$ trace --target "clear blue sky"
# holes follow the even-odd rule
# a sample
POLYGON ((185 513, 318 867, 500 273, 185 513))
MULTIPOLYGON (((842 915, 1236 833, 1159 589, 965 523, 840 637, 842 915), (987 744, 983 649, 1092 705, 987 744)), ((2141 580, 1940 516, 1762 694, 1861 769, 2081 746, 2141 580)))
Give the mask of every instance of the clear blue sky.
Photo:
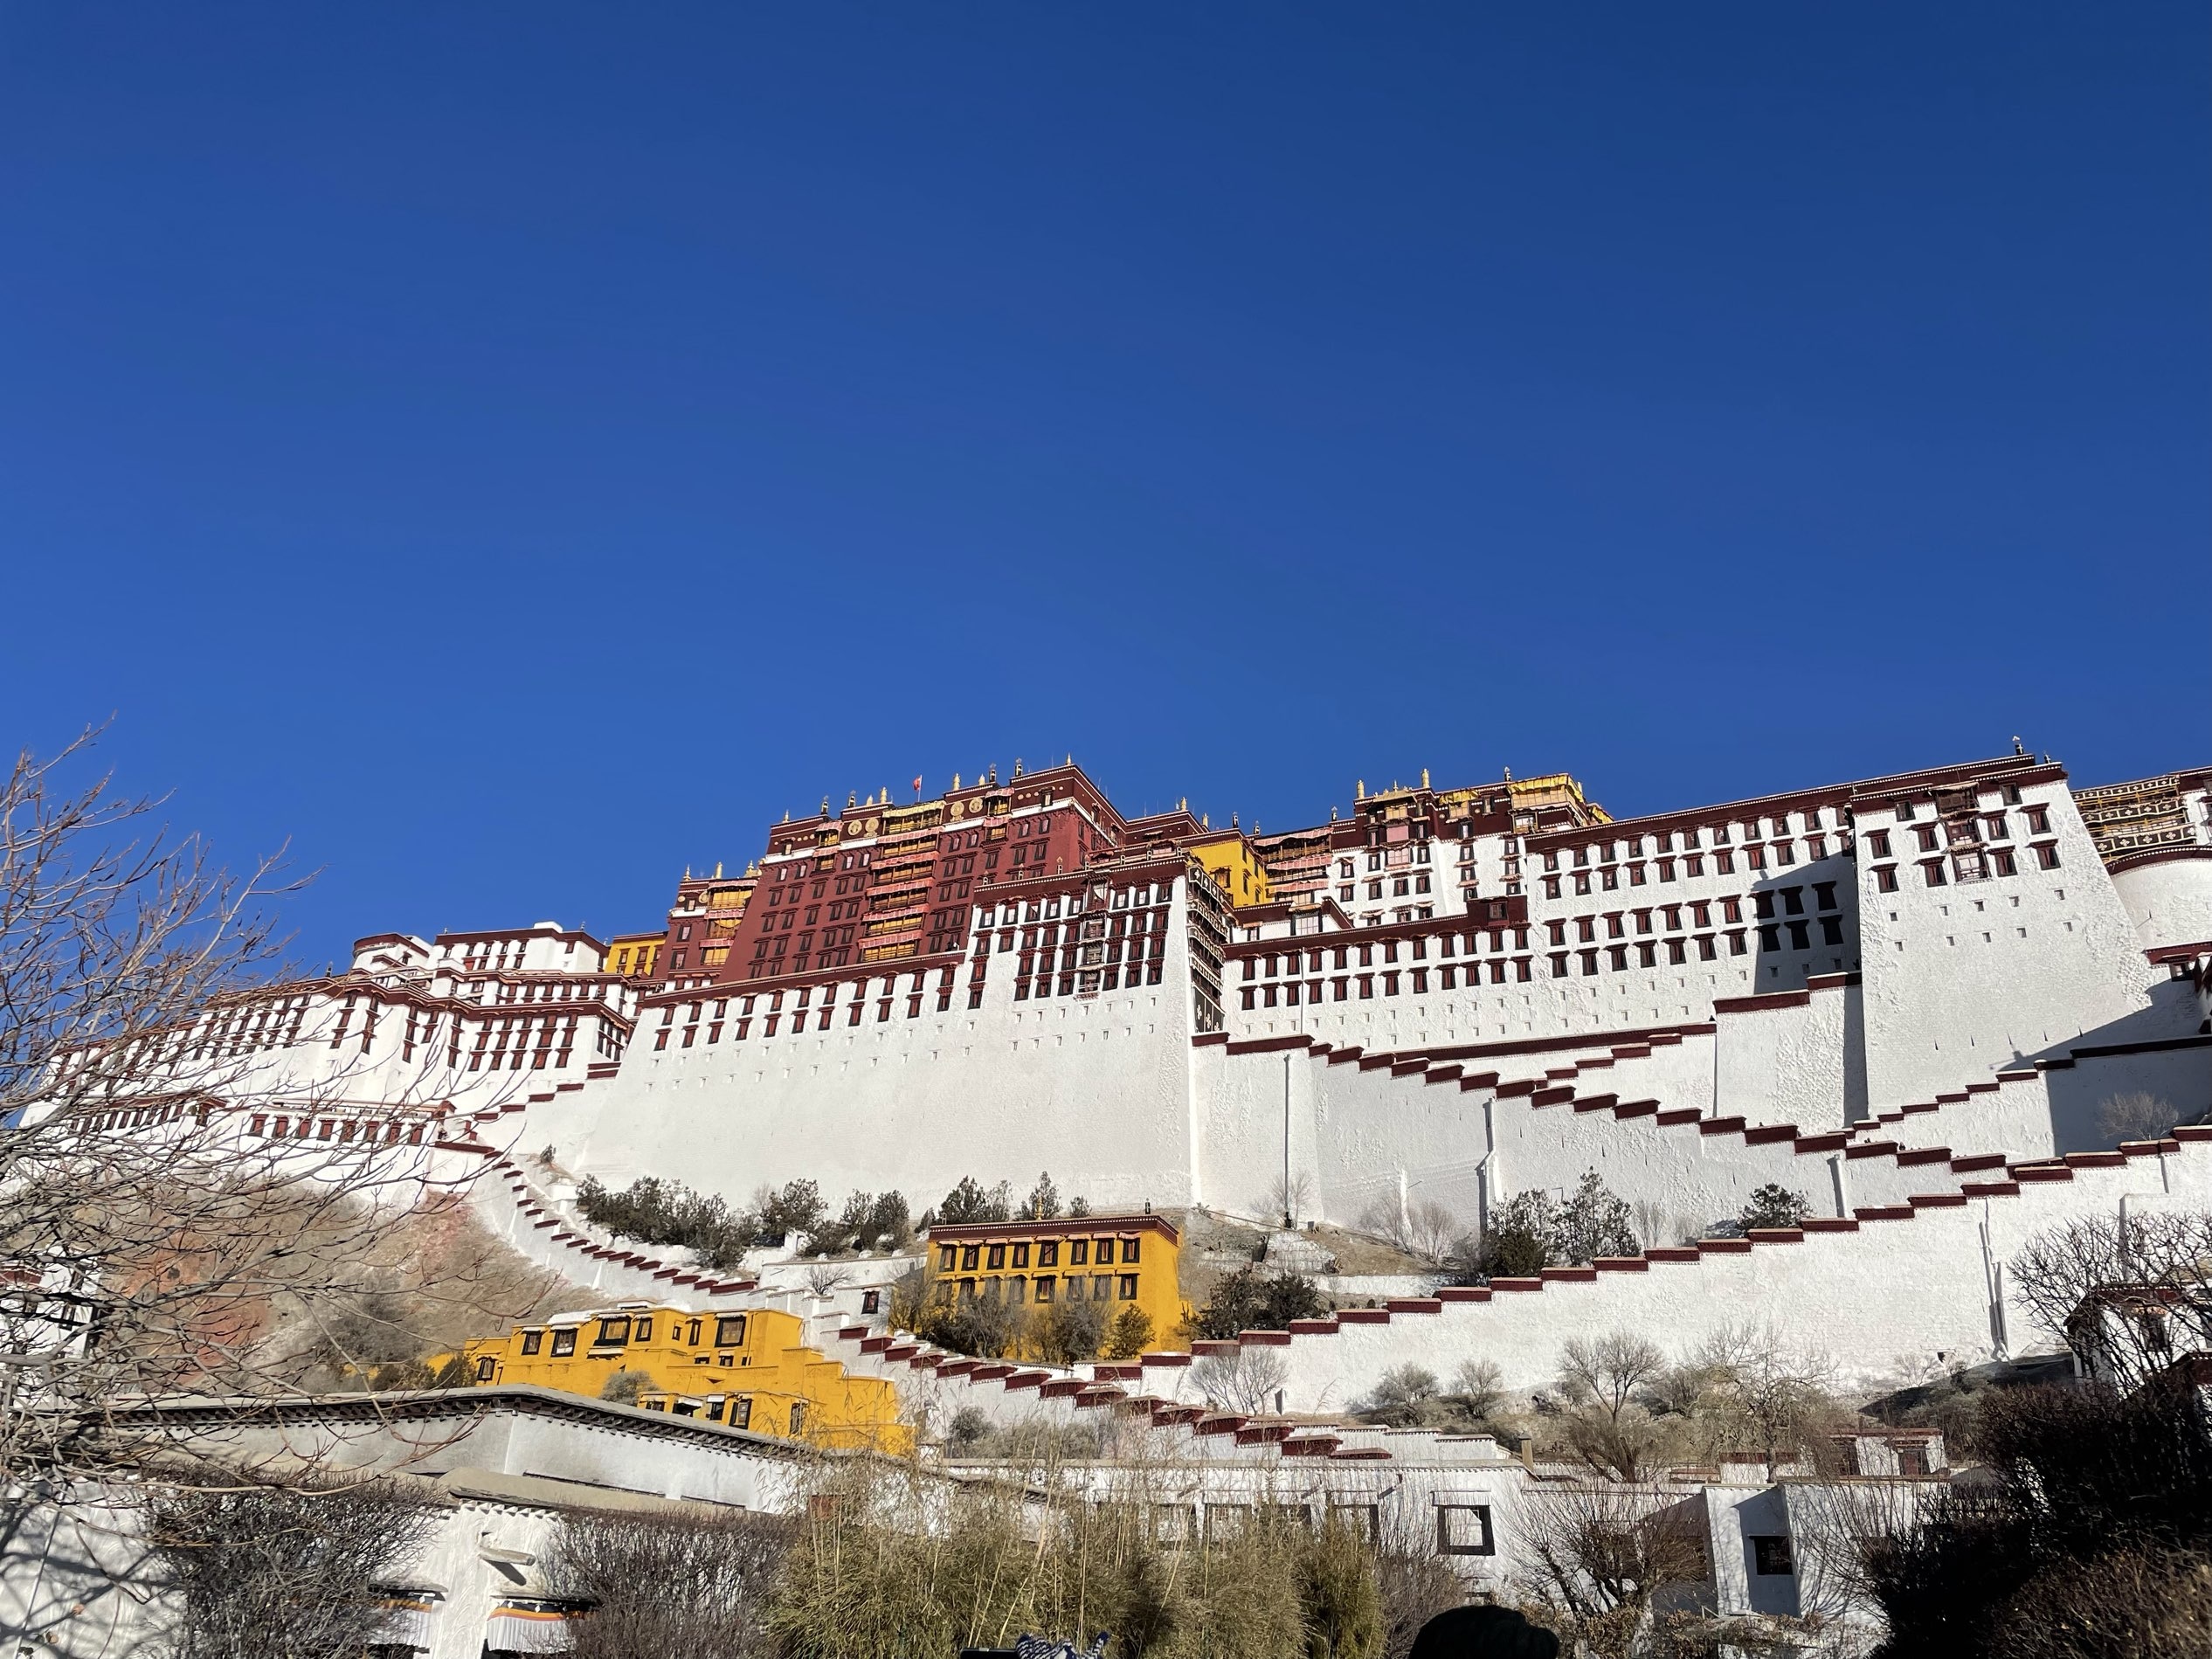
POLYGON ((1173 803, 1287 828, 1350 799, 1355 780, 1571 769, 1615 812, 1653 810, 2005 750, 2014 732, 2097 782, 2212 759, 2212 15, 2202 5, 1991 6, 48 6, 0 10, 0 735, 42 747, 113 711, 107 759, 236 861, 286 840, 321 879, 292 909, 302 957, 321 961, 360 933, 580 920, 604 932, 654 923, 684 865, 744 860, 785 808, 1072 751, 1129 811, 1173 803))

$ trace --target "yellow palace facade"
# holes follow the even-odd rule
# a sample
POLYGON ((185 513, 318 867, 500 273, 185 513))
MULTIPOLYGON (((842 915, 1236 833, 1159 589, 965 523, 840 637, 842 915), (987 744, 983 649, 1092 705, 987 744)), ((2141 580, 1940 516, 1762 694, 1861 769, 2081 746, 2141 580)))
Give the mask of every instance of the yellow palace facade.
POLYGON ((637 1406, 723 1424, 731 1428, 844 1449, 864 1448, 903 1455, 914 1448, 913 1429, 901 1421, 895 1390, 887 1379, 848 1376, 840 1363, 804 1344, 802 1320, 776 1309, 697 1311, 682 1306, 635 1302, 602 1310, 565 1314, 466 1344, 460 1358, 474 1386, 526 1384, 600 1398, 619 1372, 634 1374, 637 1406))

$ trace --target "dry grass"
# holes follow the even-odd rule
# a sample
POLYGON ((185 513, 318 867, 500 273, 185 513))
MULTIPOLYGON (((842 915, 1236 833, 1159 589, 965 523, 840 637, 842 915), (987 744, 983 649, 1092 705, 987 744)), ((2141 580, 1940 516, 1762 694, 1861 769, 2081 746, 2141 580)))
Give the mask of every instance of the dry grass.
POLYGON ((848 1462, 819 1469, 796 1545, 788 1559, 771 1625, 792 1659, 901 1659, 971 1647, 1010 1647, 1024 1633, 1084 1641, 1110 1631, 1116 1653, 1183 1659, 1383 1659, 1386 1620, 1374 1552, 1341 1522, 1315 1529, 1271 1511, 1262 1495, 1241 1526, 1192 1538, 1184 1518, 1191 1472, 1138 1457, 1119 1466, 1111 1492, 1089 1490, 1069 1471, 1047 1466, 1015 1469, 952 1489, 914 1469, 848 1462))

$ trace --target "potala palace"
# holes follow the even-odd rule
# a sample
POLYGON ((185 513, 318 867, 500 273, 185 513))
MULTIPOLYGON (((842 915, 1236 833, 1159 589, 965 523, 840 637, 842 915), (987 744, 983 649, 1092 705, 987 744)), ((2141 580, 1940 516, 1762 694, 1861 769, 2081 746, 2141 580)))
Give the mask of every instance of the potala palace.
MULTIPOLYGON (((1290 1409, 1340 1407, 1391 1364, 1490 1354, 1517 1384, 1547 1375, 1565 1334, 1630 1325, 1683 1344, 1734 1320, 1766 1318, 1874 1375, 2048 1346, 2009 1296, 2005 1262, 2025 1236, 2083 1209, 2211 1202, 2212 993, 2212 769, 2076 791, 2059 764, 2022 753, 1628 819, 1613 819, 1564 774, 1462 787, 1362 786, 1324 822, 1285 833, 1215 826, 1186 811, 1125 819, 1075 764, 984 774, 931 798, 894 804, 888 789, 774 826, 742 875, 686 875, 661 927, 607 942, 556 925, 361 941, 349 971, 227 1003, 192 1040, 252 1067, 225 1106, 239 1135, 421 1140, 499 1167, 485 1186, 505 1230, 577 1253, 608 1289, 654 1275, 549 1208, 513 1154, 552 1146, 565 1168, 612 1183, 655 1173, 740 1199, 764 1181, 935 1195, 964 1175, 1026 1185, 1042 1167, 1100 1206, 1193 1206, 1264 1216, 1290 1192, 1302 1214, 1351 1225, 1384 1204, 1435 1200, 1473 1226, 1518 1192, 1568 1189, 1593 1168, 1649 1221, 1643 1254, 1409 1298, 1247 1338, 1283 1349, 1290 1409), (1806 1225, 1729 1239, 1697 1235, 1770 1182, 1810 1199, 1806 1225), (2121 1146, 2108 1104, 2141 1096, 2180 1127, 2121 1146)), ((840 1312, 853 1365, 880 1370, 916 1356, 840 1312)), ((1172 1398, 1186 1354, 1098 1369, 1172 1398)), ((657 1276, 706 1300, 735 1290, 654 1262, 657 1276)))

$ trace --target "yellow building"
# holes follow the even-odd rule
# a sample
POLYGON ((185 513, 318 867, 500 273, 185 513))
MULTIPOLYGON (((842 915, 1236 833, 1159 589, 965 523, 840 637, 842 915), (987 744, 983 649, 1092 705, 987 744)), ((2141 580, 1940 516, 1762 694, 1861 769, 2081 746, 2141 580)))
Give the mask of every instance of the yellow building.
POLYGON ((664 932, 619 934, 609 944, 605 959, 605 971, 628 978, 642 978, 653 977, 656 962, 665 939, 664 932))
POLYGON ((902 1455, 913 1449, 913 1430, 900 1421, 896 1392, 888 1379, 847 1376, 840 1364, 803 1344, 803 1321, 777 1310, 698 1312, 679 1305, 633 1302, 609 1309, 568 1314, 465 1344, 461 1358, 473 1385, 529 1384, 597 1398, 617 1372, 638 1372, 646 1381, 635 1402, 645 1408, 696 1417, 750 1432, 841 1448, 869 1448, 902 1455))
POLYGON ((1203 866, 1222 888, 1234 908, 1243 909, 1271 902, 1272 895, 1267 871, 1252 843, 1241 831, 1234 829, 1213 833, 1209 838, 1185 842, 1184 850, 1203 866))
POLYGON ((988 1223, 938 1224, 928 1233, 934 1295, 942 1300, 1000 1299, 1033 1310, 1063 1301, 1102 1304, 1108 1330, 1122 1310, 1134 1306, 1151 1322, 1150 1351, 1173 1344, 1188 1312, 1179 1291, 1179 1234, 1166 1220, 1149 1213, 988 1223))

